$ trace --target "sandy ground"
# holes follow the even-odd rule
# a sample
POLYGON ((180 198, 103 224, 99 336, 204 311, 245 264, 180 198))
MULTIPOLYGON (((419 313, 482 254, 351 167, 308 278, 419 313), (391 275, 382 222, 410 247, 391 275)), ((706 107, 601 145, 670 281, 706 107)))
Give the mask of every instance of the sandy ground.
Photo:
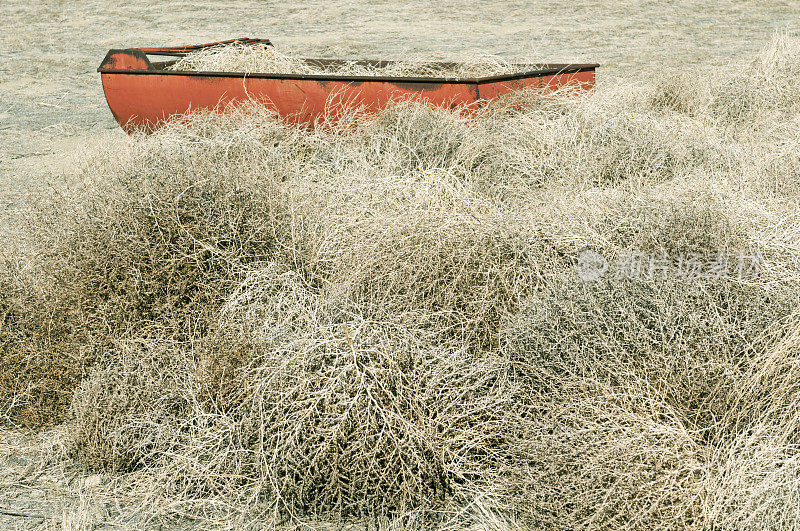
POLYGON ((102 523, 110 521, 118 512, 106 493, 110 478, 63 466, 57 457, 64 451, 59 432, 46 432, 38 435, 26 434, 9 430, 0 430, 0 529, 55 529, 78 530, 103 528, 102 523))
MULTIPOLYGON (((402 57, 404 50, 445 58, 476 50, 546 62, 599 62, 598 83, 600 87, 628 79, 695 68, 736 68, 742 60, 765 44, 773 31, 800 27, 800 1, 766 1, 552 0, 547 2, 363 1, 319 0, 299 2, 235 1, 219 2, 186 1, 167 3, 43 0, 3 0, 0 10, 0 234, 13 231, 26 193, 47 186, 73 170, 83 153, 98 149, 110 138, 124 138, 107 109, 96 68, 109 47, 198 43, 243 36, 271 38, 274 43, 308 47, 310 54, 336 56, 340 47, 350 48, 363 57, 382 58, 402 57)), ((92 492, 103 479, 83 472, 49 469, 38 450, 42 437, 0 430, 0 512, 23 515, 0 514, 0 528, 94 529, 112 517, 113 510, 94 500, 92 492)))
POLYGON ((270 37, 275 43, 308 46, 309 53, 335 55, 339 46, 353 49, 365 57, 399 57, 406 50, 447 57, 478 49, 511 57, 521 55, 542 62, 601 62, 598 83, 699 66, 726 67, 762 46, 775 30, 799 26, 800 1, 764 1, 554 0, 546 2, 491 2, 351 0, 274 2, 233 0, 226 2, 183 1, 167 3, 46 0, 3 0, 0 16, 0 213, 0 225, 8 230, 12 212, 27 187, 48 182, 48 174, 64 169, 75 149, 96 145, 99 133, 119 134, 104 101, 96 67, 110 47, 196 43, 241 36, 270 37))

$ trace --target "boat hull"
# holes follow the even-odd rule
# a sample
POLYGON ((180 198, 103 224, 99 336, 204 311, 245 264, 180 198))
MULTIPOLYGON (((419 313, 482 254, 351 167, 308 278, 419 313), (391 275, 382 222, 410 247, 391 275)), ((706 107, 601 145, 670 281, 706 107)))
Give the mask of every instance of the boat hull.
POLYGON ((396 99, 416 98, 434 105, 462 109, 466 112, 504 94, 527 88, 537 88, 545 92, 569 88, 579 91, 590 90, 594 84, 596 65, 554 65, 510 76, 470 79, 404 78, 227 73, 223 72, 189 72, 165 70, 162 63, 150 63, 147 54, 178 55, 181 47, 110 50, 99 70, 106 99, 117 122, 127 131, 152 130, 171 117, 200 109, 224 109, 242 102, 255 101, 275 111, 289 122, 314 125, 325 120, 335 120, 341 109, 352 106, 375 113, 396 99))

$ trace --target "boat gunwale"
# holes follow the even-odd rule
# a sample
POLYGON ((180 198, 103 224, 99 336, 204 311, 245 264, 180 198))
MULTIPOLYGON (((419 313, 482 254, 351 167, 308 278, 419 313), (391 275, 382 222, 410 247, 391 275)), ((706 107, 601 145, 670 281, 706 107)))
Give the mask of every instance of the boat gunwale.
MULTIPOLYGON (((216 77, 268 79, 355 82, 361 83, 370 82, 437 84, 483 84, 563 74, 576 73, 595 70, 599 64, 542 64, 542 68, 505 74, 472 78, 444 77, 379 76, 320 74, 288 74, 261 72, 246 73, 242 72, 196 71, 180 70, 165 70, 164 66, 173 62, 165 61, 152 64, 153 69, 118 69, 98 67, 97 72, 104 74, 165 75, 201 77, 216 77)), ((338 59, 306 58, 305 61, 322 63, 337 62, 350 62, 350 60, 338 59)), ((378 60, 362 60, 351 60, 357 63, 371 63, 375 64, 391 62, 378 60)), ((158 55, 182 56, 184 54, 172 53, 159 53, 158 55)), ((138 50, 137 49, 111 50, 120 52, 138 50)), ((516 65, 512 66, 529 67, 530 65, 516 65)), ((445 64, 459 64, 450 62, 445 64)), ((152 51, 145 54, 151 55, 152 51)))

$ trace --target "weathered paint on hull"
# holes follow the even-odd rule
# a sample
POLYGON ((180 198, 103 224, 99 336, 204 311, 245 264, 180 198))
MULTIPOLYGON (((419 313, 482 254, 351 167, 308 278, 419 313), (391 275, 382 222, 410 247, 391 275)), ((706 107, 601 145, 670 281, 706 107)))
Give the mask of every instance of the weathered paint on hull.
POLYGON ((512 75, 470 79, 404 78, 344 76, 326 76, 169 71, 163 69, 163 63, 150 63, 147 54, 176 55, 199 47, 184 47, 111 50, 99 69, 106 98, 116 121, 128 132, 138 129, 152 130, 172 116, 199 109, 222 109, 239 102, 256 101, 272 109, 292 123, 313 124, 320 120, 335 120, 337 111, 345 106, 355 106, 368 111, 378 111, 395 99, 416 98, 438 106, 459 107, 468 112, 484 102, 516 90, 533 87, 548 91, 569 87, 577 91, 588 91, 594 86, 595 65, 552 65, 532 71, 512 75))

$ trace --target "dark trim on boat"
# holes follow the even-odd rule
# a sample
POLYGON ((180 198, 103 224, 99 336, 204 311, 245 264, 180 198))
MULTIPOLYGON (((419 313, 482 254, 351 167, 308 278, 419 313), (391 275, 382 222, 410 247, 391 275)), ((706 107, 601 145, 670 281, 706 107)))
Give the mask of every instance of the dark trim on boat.
MULTIPOLYGON (((522 71, 511 74, 473 78, 402 77, 382 76, 343 76, 323 74, 294 74, 260 73, 193 71, 181 71, 165 70, 164 67, 171 61, 155 63, 156 68, 152 70, 122 69, 111 69, 99 67, 97 72, 111 74, 158 75, 246 78, 356 82, 426 83, 441 84, 445 83, 454 84, 482 84, 516 80, 525 78, 538 77, 595 70, 600 65, 596 64, 546 64, 535 70, 522 71)), ((384 66, 391 63, 391 61, 364 60, 350 61, 339 59, 306 59, 306 62, 324 65, 339 64, 347 62, 354 62, 367 65, 384 66)), ((429 63, 447 66, 452 66, 458 63, 429 63)), ((180 55, 173 53, 159 53, 159 55, 180 55)), ((518 65, 523 68, 530 65, 518 65)))

